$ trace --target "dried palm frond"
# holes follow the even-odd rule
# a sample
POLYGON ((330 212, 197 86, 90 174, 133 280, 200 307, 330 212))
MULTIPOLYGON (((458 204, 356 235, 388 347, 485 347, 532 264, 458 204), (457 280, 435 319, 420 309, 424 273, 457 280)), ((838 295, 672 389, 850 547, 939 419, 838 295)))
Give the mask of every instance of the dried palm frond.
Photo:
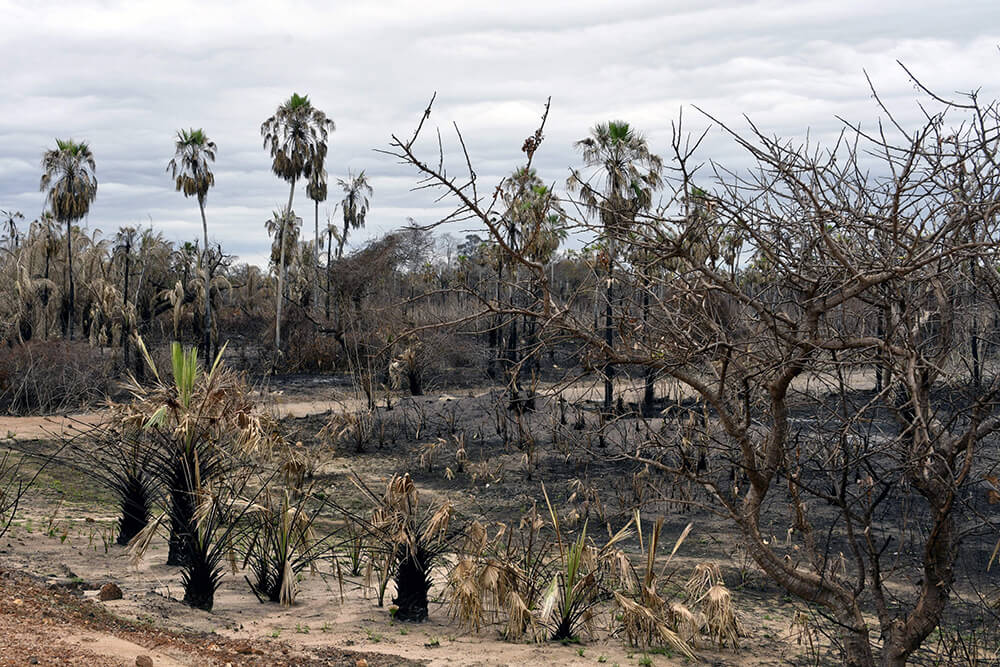
POLYGON ((708 562, 701 562, 696 565, 690 577, 683 587, 689 600, 700 600, 707 592, 710 589, 717 584, 723 583, 723 579, 720 567, 716 563, 708 562))
POLYGON ((727 646, 738 649, 738 641, 740 636, 745 636, 745 632, 737 616, 730 591, 721 583, 716 583, 710 587, 703 597, 703 612, 706 620, 705 625, 713 641, 717 643, 720 648, 727 646))
POLYGON ((690 645, 696 640, 704 627, 706 619, 701 612, 694 612, 684 605, 675 601, 669 608, 673 617, 674 625, 680 637, 690 645))
POLYGON ((446 501, 438 509, 426 522, 426 524, 420 536, 421 541, 429 543, 439 542, 447 538, 447 533, 453 513, 453 506, 450 501, 446 501))
POLYGON ((504 628, 504 636, 510 639, 517 640, 528 634, 534 639, 539 638, 537 622, 529 607, 517 592, 512 591, 507 595, 505 609, 507 616, 507 622, 504 628))
POLYGON ((419 452, 419 463, 421 467, 425 468, 427 472, 432 472, 432 466, 434 453, 446 443, 445 439, 439 438, 434 441, 422 444, 417 448, 419 452))
POLYGON ((371 552, 381 554, 376 559, 386 574, 391 568, 395 580, 397 596, 393 601, 397 607, 395 619, 405 621, 423 621, 427 618, 428 592, 432 584, 431 573, 434 565, 462 532, 452 527, 453 507, 447 502, 436 508, 420 509, 418 492, 409 474, 395 475, 390 479, 383 494, 376 494, 355 475, 351 479, 374 506, 370 519, 365 519, 341 508, 367 530, 371 552))
POLYGON ((355 453, 363 452, 366 444, 373 438, 375 427, 375 414, 373 410, 360 410, 355 412, 344 412, 334 413, 317 435, 321 439, 336 447, 348 444, 353 444, 355 453))
POLYGON ((250 538, 245 548, 244 566, 248 566, 254 578, 247 580, 258 599, 279 602, 283 607, 293 604, 297 591, 296 582, 300 573, 307 568, 315 572, 315 561, 325 557, 333 548, 330 539, 333 531, 318 539, 314 526, 319 513, 306 507, 310 494, 308 489, 301 497, 293 498, 287 489, 281 494, 278 500, 270 490, 265 489, 261 500, 248 518, 248 531, 250 538))
POLYGON ((626 638, 632 644, 638 646, 647 646, 656 645, 662 642, 682 653, 688 658, 694 660, 695 656, 689 644, 679 634, 672 630, 663 617, 655 613, 652 609, 629 598, 615 591, 615 600, 621 611, 621 620, 626 638))
POLYGON ((486 605, 487 591, 483 589, 477 569, 476 559, 467 557, 459 560, 448 575, 448 586, 449 612, 452 618, 458 622, 460 626, 477 633, 486 622, 487 612, 486 605))

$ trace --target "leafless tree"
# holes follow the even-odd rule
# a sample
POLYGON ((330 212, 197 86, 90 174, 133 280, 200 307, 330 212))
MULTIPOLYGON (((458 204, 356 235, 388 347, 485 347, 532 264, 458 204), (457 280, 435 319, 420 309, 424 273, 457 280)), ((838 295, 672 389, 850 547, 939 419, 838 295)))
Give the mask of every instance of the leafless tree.
MULTIPOLYGON (((989 297, 997 309, 1000 175, 995 156, 1000 140, 998 108, 972 94, 957 103, 928 92, 923 121, 911 130, 878 102, 885 120, 872 132, 849 122, 829 149, 770 137, 751 124, 744 134, 717 123, 752 159, 753 168, 739 170, 697 160, 702 137, 686 135, 676 123, 660 211, 636 214, 633 225, 599 229, 616 247, 615 290, 632 296, 614 301, 617 334, 612 342, 551 286, 543 264, 507 242, 497 187, 482 188, 456 125, 466 164, 459 177, 446 171, 444 152, 427 161, 414 148, 432 110, 429 105, 412 137, 393 137, 389 153, 421 173, 421 183, 456 203, 449 220, 475 221, 490 234, 490 241, 537 282, 539 299, 519 304, 481 299, 481 314, 533 317, 541 340, 574 340, 590 367, 649 369, 673 382, 676 402, 646 424, 643 436, 603 453, 645 464, 668 480, 688 480, 698 492, 689 498, 731 522, 749 554, 770 579, 828 617, 847 665, 903 665, 937 626, 950 600, 962 542, 990 527, 978 486, 997 464, 998 364, 978 355, 971 383, 966 330, 955 323, 971 317, 960 296, 977 285, 976 309, 989 297), (784 540, 772 539, 776 524, 787 527, 784 540), (866 613, 878 618, 874 634, 866 613)), ((525 147, 527 169, 542 140, 543 124, 525 147)), ((598 231, 579 215, 576 233, 598 231)), ((577 210, 602 206, 598 199, 579 203, 577 210)))

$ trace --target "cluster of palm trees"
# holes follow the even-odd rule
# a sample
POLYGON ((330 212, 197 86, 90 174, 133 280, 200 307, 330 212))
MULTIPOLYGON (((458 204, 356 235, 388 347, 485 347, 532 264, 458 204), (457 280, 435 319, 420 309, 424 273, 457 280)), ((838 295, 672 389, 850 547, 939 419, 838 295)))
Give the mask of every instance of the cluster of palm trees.
MULTIPOLYGON (((289 298, 286 286, 287 270, 294 253, 285 248, 297 227, 293 206, 296 184, 305 178, 307 195, 315 204, 315 234, 311 251, 313 263, 312 308, 318 314, 320 298, 320 251, 319 206, 328 196, 326 161, 329 137, 336 125, 305 96, 296 93, 278 107, 275 113, 260 126, 261 134, 272 159, 272 172, 289 183, 288 204, 269 221, 276 237, 277 251, 276 261, 277 287, 275 298, 275 349, 280 351, 283 303, 289 298)), ((55 148, 45 152, 42 162, 43 172, 39 188, 46 193, 47 213, 57 224, 65 225, 66 257, 65 271, 67 327, 63 334, 70 340, 74 337, 75 290, 76 278, 73 263, 73 225, 87 216, 98 190, 95 157, 87 142, 57 139, 55 148)), ((180 129, 176 135, 174 156, 166 166, 178 192, 197 199, 202 223, 202 246, 198 254, 196 272, 202 284, 202 344, 207 355, 212 349, 213 273, 209 258, 211 252, 205 208, 208 195, 215 182, 212 166, 216 158, 217 146, 202 128, 180 129)), ((337 243, 336 258, 341 258, 350 231, 364 226, 373 193, 364 171, 337 181, 343 192, 343 226, 327 225, 327 295, 325 313, 329 318, 330 265, 333 242, 337 243)), ((17 220, 12 212, 8 217, 12 229, 17 220)))
MULTIPOLYGON (((335 181, 342 191, 342 224, 328 222, 322 239, 318 206, 329 197, 326 162, 335 123, 306 96, 295 93, 286 100, 259 127, 264 146, 271 158, 271 171, 289 185, 288 203, 266 222, 273 239, 271 256, 276 286, 267 293, 274 301, 274 360, 282 353, 284 308, 289 299, 289 267, 302 267, 295 278, 298 299, 305 295, 314 320, 331 317, 332 271, 333 262, 341 259, 351 231, 364 227, 374 191, 363 171, 335 181), (306 195, 314 203, 314 232, 312 242, 299 242, 301 220, 294 211, 296 185, 306 183, 306 195), (324 269, 319 252, 326 243, 325 286, 321 285, 324 269)), ((623 120, 597 124, 576 146, 582 155, 582 168, 571 170, 566 187, 598 223, 593 229, 598 241, 593 250, 602 289, 603 323, 598 324, 598 304, 595 296, 595 326, 602 328, 605 345, 614 346, 615 270, 619 252, 612 240, 653 206, 656 189, 661 185, 662 163, 637 130, 623 120)), ((206 355, 212 354, 215 302, 232 281, 219 275, 222 253, 210 247, 206 211, 207 195, 216 182, 213 170, 218 148, 202 128, 179 129, 167 171, 177 191, 196 199, 202 223, 201 248, 188 246, 188 253, 195 261, 190 274, 166 287, 171 305, 195 302, 202 313, 198 333, 206 355)), ((73 265, 73 224, 86 217, 99 189, 94 155, 86 141, 58 140, 55 148, 44 153, 41 189, 46 193, 47 219, 65 227, 66 260, 64 264, 64 337, 74 338, 76 270, 73 265)), ((551 266, 565 234, 566 216, 559 196, 528 167, 508 176, 501 187, 503 241, 515 254, 524 253, 539 266, 551 266)), ((494 357, 521 371, 524 351, 536 348, 533 322, 525 320, 501 326, 499 317, 489 344, 496 349, 494 357)), ((497 299, 537 299, 523 268, 509 261, 510 253, 493 252, 497 299)), ((605 366, 605 408, 610 409, 613 397, 613 368, 605 366)), ((50 282, 48 261, 43 278, 50 282)), ((121 301, 128 304, 128 285, 121 301)))

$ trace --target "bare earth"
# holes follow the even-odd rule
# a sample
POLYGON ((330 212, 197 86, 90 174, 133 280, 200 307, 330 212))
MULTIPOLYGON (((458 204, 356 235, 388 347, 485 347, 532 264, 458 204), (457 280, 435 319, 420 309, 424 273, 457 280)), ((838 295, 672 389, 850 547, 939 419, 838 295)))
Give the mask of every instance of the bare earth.
MULTIPOLYGON (((84 479, 76 489, 68 477, 35 491, 0 544, 0 665, 47 664, 134 665, 137 655, 149 656, 155 665, 417 665, 652 665, 684 664, 684 660, 663 653, 647 654, 602 631, 578 645, 515 643, 501 641, 495 629, 469 635, 448 617, 447 605, 432 602, 430 621, 419 625, 394 623, 386 609, 379 608, 371 594, 364 594, 362 577, 347 577, 342 592, 337 577, 323 573, 304 576, 296 604, 290 608, 261 603, 250 593, 241 573, 227 574, 210 614, 181 604, 180 569, 163 565, 167 545, 156 543, 138 568, 129 563, 125 549, 113 543, 115 518, 109 506, 84 479), (121 600, 98 602, 97 590, 108 581, 118 584, 124 594, 121 600)), ((806 664, 806 646, 798 644, 791 605, 772 593, 755 595, 751 590, 737 601, 750 635, 738 652, 699 645, 699 656, 710 665, 806 664)), ((19 440, 49 439, 84 430, 101 418, 100 412, 66 417, 0 417, 0 440, 11 434, 19 440)), ((272 393, 268 401, 278 416, 304 418, 334 409, 352 408, 357 400, 336 391, 272 393)), ((366 465, 353 458, 334 462, 337 467, 349 466, 375 479, 386 461, 374 453, 366 465)), ((429 406, 477 398, 483 391, 465 389, 458 394, 424 398, 429 406)), ((705 526, 701 543, 714 550, 724 568, 738 568, 738 563, 725 563, 727 552, 705 526)), ((698 560, 678 561, 685 569, 698 560)), ((431 592, 440 596, 440 583, 431 592)), ((581 386, 581 395, 592 390, 581 386)))

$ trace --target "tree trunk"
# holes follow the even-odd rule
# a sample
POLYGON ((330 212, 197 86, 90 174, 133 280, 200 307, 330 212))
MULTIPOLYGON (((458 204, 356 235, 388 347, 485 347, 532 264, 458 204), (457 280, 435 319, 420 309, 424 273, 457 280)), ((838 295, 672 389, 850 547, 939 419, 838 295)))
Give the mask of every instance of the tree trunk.
POLYGON ((281 331, 282 309, 284 297, 285 255, 285 234, 286 220, 292 216, 292 208, 295 186, 295 179, 292 178, 289 197, 287 208, 283 214, 279 227, 280 240, 279 245, 278 272, 278 282, 275 331, 275 365, 280 354, 281 346, 281 331))
POLYGON ((908 659, 939 624, 950 595, 954 579, 954 565, 958 556, 958 543, 960 538, 956 533, 949 491, 933 481, 950 471, 952 466, 939 459, 931 465, 930 482, 919 478, 911 480, 933 509, 934 519, 929 536, 923 550, 923 575, 918 598, 906 620, 895 618, 889 628, 882 628, 886 639, 882 653, 882 664, 887 667, 901 667, 907 664, 908 659))
POLYGON ((125 249, 125 261, 124 274, 123 297, 123 319, 120 344, 121 344, 123 356, 123 367, 127 370, 129 366, 129 349, 128 340, 129 336, 128 325, 128 305, 129 283, 130 261, 131 242, 127 239, 125 249))
POLYGON ((204 201, 199 197, 199 204, 201 217, 203 225, 203 234, 204 246, 201 258, 203 274, 204 274, 204 299, 205 303, 204 322, 204 331, 203 342, 206 364, 211 363, 212 326, 211 311, 211 281, 209 273, 208 256, 208 248, 207 225, 205 213, 204 201))
POLYGON ((67 315, 68 325, 68 339, 72 342, 74 334, 74 321, 75 299, 74 280, 73 276, 72 245, 71 241, 72 233, 72 222, 67 220, 67 252, 68 274, 68 311, 67 315))
POLYGON ((974 387, 978 389, 982 386, 982 368, 978 332, 978 319, 976 315, 978 311, 978 289, 976 271, 976 259, 969 259, 972 294, 971 292, 971 304, 972 320, 970 324, 970 349, 972 364, 972 376, 974 387))
POLYGON ((875 662, 871 647, 868 629, 859 611, 857 614, 848 615, 841 623, 840 633, 844 654, 844 665, 851 667, 874 667, 875 662))
MULTIPOLYGON (((606 344, 610 350, 613 344, 613 314, 612 309, 613 289, 612 285, 613 277, 613 259, 609 250, 606 291, 604 336, 606 344)), ((614 367, 609 363, 604 366, 603 371, 605 376, 604 385, 604 391, 603 408, 606 413, 610 413, 613 405, 613 383, 614 367)))
POLYGON ((328 228, 327 256, 326 273, 326 284, 325 307, 325 317, 328 321, 330 317, 331 282, 331 265, 332 243, 332 228, 328 228))
MULTIPOLYGON (((654 410, 655 396, 655 372, 653 366, 647 366, 644 371, 644 389, 642 403, 642 413, 647 416, 651 416, 654 410)), ((644 332, 648 332, 648 323, 650 307, 649 296, 649 283, 647 279, 644 285, 642 307, 642 324, 644 332)))
MULTIPOLYGON (((498 376, 498 372, 497 367, 499 363, 502 352, 501 337, 502 317, 499 313, 495 316, 494 321, 489 330, 488 335, 489 358, 487 371, 489 376, 494 379, 498 376)), ((496 283, 496 302, 498 309, 500 304, 502 291, 502 263, 498 265, 496 283)))
POLYGON ((318 216, 318 211, 319 201, 315 199, 315 214, 314 218, 315 224, 314 233, 315 231, 314 252, 314 265, 313 298, 312 303, 314 315, 318 315, 319 309, 319 241, 318 216))
MULTIPOLYGON (((876 354, 875 376, 875 389, 876 393, 880 393, 888 386, 887 369, 887 364, 883 353, 880 349, 876 354)), ((883 341, 887 338, 888 320, 886 307, 882 306, 879 310, 876 335, 878 339, 883 341)))
MULTIPOLYGON (((49 291, 47 286, 43 288, 41 297, 43 316, 43 340, 47 341, 49 328, 48 313, 49 291)), ((49 278, 50 268, 50 256, 49 252, 48 239, 46 239, 44 277, 47 283, 49 278)))
MULTIPOLYGON (((518 343, 518 320, 517 316, 512 316, 509 326, 504 355, 504 364, 507 377, 509 401, 509 409, 513 410, 518 413, 522 412, 524 408, 522 401, 520 382, 520 371, 518 343)), ((511 306, 515 297, 515 289, 512 284, 509 291, 511 306)))

